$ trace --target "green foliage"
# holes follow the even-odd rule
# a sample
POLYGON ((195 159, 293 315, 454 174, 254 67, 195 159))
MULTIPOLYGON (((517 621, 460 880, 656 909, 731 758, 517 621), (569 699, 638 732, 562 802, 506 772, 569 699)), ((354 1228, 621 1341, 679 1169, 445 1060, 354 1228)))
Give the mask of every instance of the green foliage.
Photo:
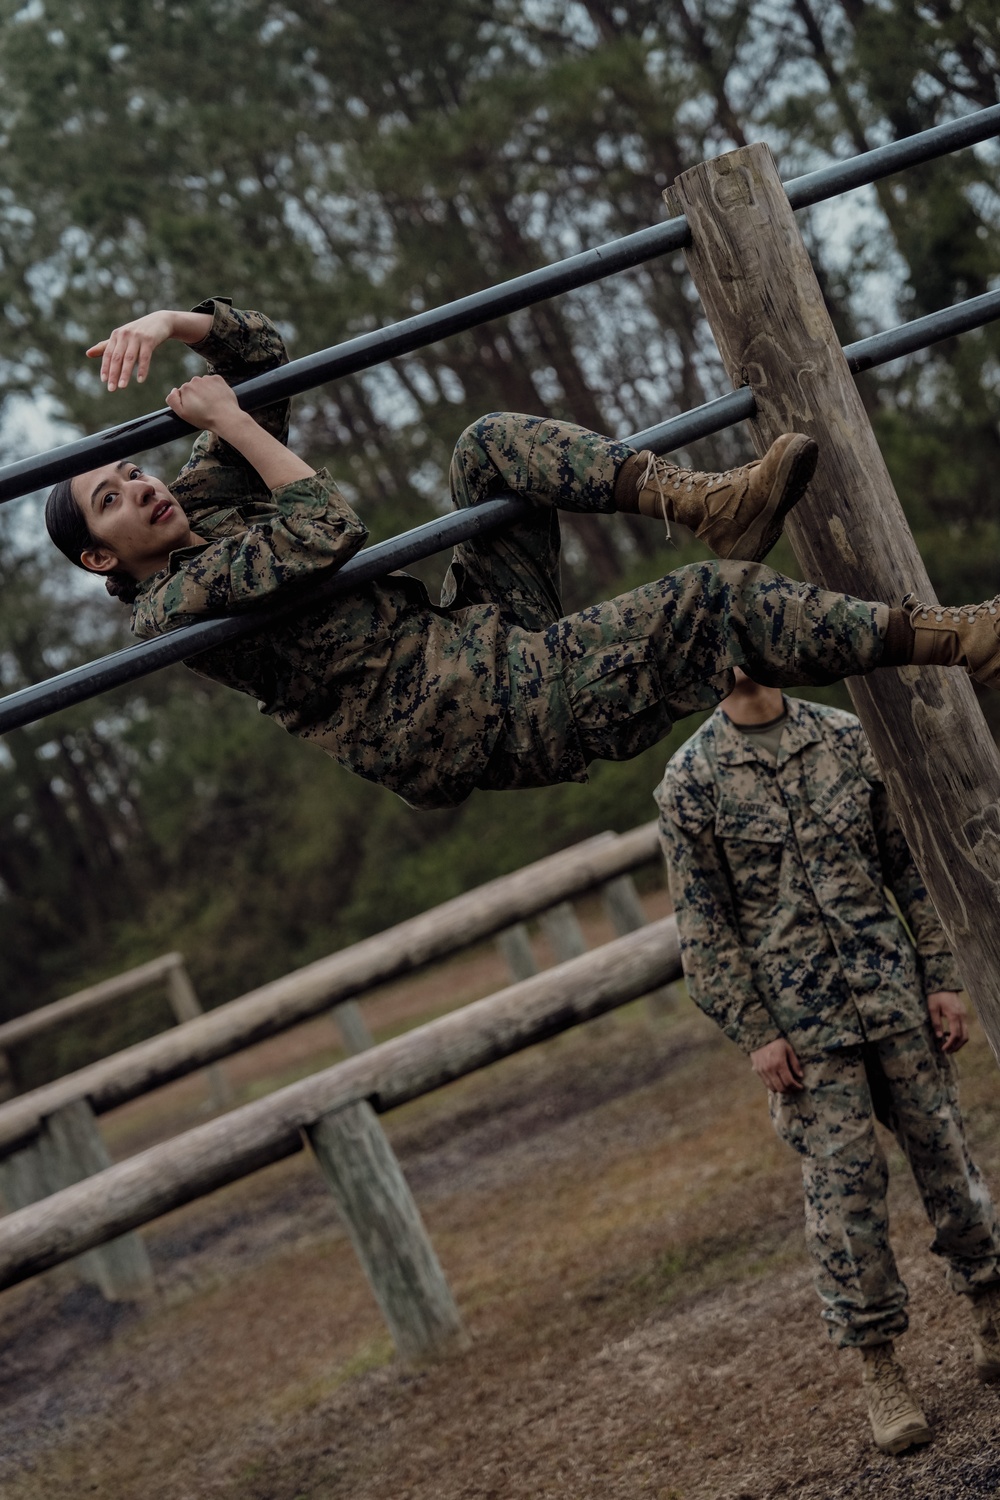
MULTIPOLYGON (((135 312, 225 292, 278 318, 296 354, 331 344, 657 220, 660 190, 686 166, 747 139, 767 137, 788 174, 998 100, 998 20, 992 0, 945 6, 933 0, 782 0, 766 8, 741 0, 509 0, 400 5, 392 0, 102 0, 29 0, 0 10, 0 294, 4 310, 0 401, 31 400, 85 430, 146 411, 193 363, 183 350, 163 351, 149 385, 107 400, 81 350, 135 312)), ((694 726, 679 725, 669 743, 626 765, 596 767, 590 785, 475 797, 455 812, 419 815, 283 734, 248 703, 179 668, 7 737, 0 752, 0 1010, 10 1015, 173 947, 184 950, 203 1000, 214 1004, 481 881, 598 830, 646 820, 665 757, 694 726)), ((727 383, 680 261, 655 264, 488 325, 301 399, 295 438, 316 462, 328 462, 379 537, 418 523, 446 505, 449 451, 462 425, 485 409, 547 410, 617 434, 635 430, 724 390, 727 383)), ((863 383, 872 418, 939 593, 974 598, 993 593, 1000 526, 998 333, 985 329, 863 383)), ((853 219, 815 212, 806 226, 825 294, 845 339, 982 290, 1000 275, 997 150, 986 146, 881 183, 853 219)), ((120 645, 123 623, 71 568, 25 541, 36 512, 21 504, 0 518, 0 684, 4 692, 120 645)), ((664 548, 648 524, 567 525, 566 606, 573 608, 698 555, 664 548)), ((739 432, 697 445, 699 464, 721 468, 748 450, 739 432)))

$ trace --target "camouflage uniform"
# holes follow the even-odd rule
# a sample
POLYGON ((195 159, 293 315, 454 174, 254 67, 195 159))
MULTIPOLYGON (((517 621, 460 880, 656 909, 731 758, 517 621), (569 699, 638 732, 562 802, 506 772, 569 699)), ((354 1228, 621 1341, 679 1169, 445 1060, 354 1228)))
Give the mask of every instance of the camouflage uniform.
POLYGON ((905 1330, 907 1296, 888 1241, 886 1164, 874 1130, 873 1109, 893 1130, 910 1163, 935 1233, 932 1250, 946 1259, 950 1287, 965 1293, 1000 1279, 1000 1232, 988 1190, 966 1147, 951 1060, 937 1049, 929 1024, 925 994, 962 987, 942 931, 891 810, 878 768, 857 718, 819 705, 786 700, 789 716, 774 760, 718 710, 672 759, 657 793, 661 839, 678 916, 685 973, 693 1000, 747 1053, 784 1035, 803 1064, 803 1090, 769 1097, 776 1132, 800 1154, 806 1199, 806 1233, 829 1334, 840 1346, 876 1344, 905 1330), (912 944, 885 888, 891 892, 916 942, 912 944))
MULTIPOLYGON (((628 759, 665 735, 676 718, 713 705, 729 690, 734 664, 744 664, 758 679, 785 685, 822 682, 875 668, 882 653, 888 608, 791 582, 757 563, 698 564, 566 618, 559 597, 559 527, 555 510, 612 511, 615 477, 632 449, 570 424, 515 414, 492 414, 469 427, 456 446, 450 477, 454 504, 469 507, 507 488, 525 494, 539 509, 498 536, 471 540, 457 547, 439 606, 432 605, 420 581, 395 573, 254 638, 214 649, 197 658, 197 669, 259 698, 261 708, 291 732, 314 741, 351 769, 424 808, 456 805, 475 787, 509 788, 585 779, 590 759, 628 759)), ((204 433, 172 489, 207 544, 177 550, 167 569, 141 584, 131 624, 146 637, 206 615, 249 608, 285 587, 345 561, 364 543, 366 529, 325 472, 270 492, 230 446, 204 433)), ((258 313, 239 313, 215 298, 199 307, 215 314, 211 333, 197 348, 216 372, 233 379, 281 364, 286 354, 274 327, 258 313)), ((265 425, 284 441, 288 407, 280 404, 264 414, 265 425)))

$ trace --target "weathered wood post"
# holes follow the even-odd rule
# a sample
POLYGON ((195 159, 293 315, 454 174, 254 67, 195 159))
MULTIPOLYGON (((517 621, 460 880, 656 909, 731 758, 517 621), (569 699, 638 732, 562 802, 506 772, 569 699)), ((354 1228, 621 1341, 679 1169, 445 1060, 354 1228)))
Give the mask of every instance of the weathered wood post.
POLYGON ((357 1001, 347 1000, 333 1007, 330 1014, 338 1027, 345 1050, 348 1055, 356 1055, 371 1048, 374 1044, 374 1040, 357 1001))
MULTIPOLYGON (((607 882, 601 891, 602 903, 617 936, 624 936, 647 925, 647 918, 633 878, 626 873, 607 882)), ((653 1016, 663 1015, 676 1009, 679 999, 678 986, 672 985, 658 988, 646 997, 647 1008, 653 1016)))
POLYGON ((339 1208, 347 1231, 401 1356, 411 1360, 439 1357, 468 1343, 461 1318, 403 1173, 372 1107, 365 1100, 332 1111, 307 1128, 307 1134, 339 1208))
MULTIPOLYGON (((43 1122, 38 1137, 31 1143, 0 1162, 0 1186, 9 1210, 13 1212, 46 1198, 109 1167, 112 1162, 88 1102, 79 1099, 53 1112, 43 1122)), ((81 1280, 96 1285, 108 1301, 138 1300, 152 1291, 154 1282, 152 1269, 144 1243, 138 1234, 130 1231, 76 1257, 72 1267, 81 1280)))
POLYGON ((531 945, 527 926, 524 922, 515 924, 499 934, 496 939, 496 946, 507 967, 511 977, 515 983, 530 978, 539 971, 531 945))
POLYGON ((542 913, 539 919, 540 925, 552 947, 557 965, 566 962, 587 952, 587 943, 572 903, 565 901, 542 913))
MULTIPOLYGON (((168 1000, 178 1025, 204 1014, 203 1009, 195 991, 182 955, 177 954, 173 965, 167 975, 167 986, 168 1000)), ((208 1080, 211 1106, 221 1112, 232 1104, 232 1091, 226 1076, 219 1063, 211 1063, 205 1070, 208 1080)))
MULTIPOLYGON (((925 601, 935 598, 830 318, 768 146, 756 143, 682 173, 665 196, 672 212, 686 214, 694 241, 686 259, 733 384, 752 386, 758 411, 751 430, 759 454, 782 431, 796 428, 817 438, 821 454, 815 480, 789 520, 788 533, 807 578, 828 587, 897 605, 910 589, 925 601)), ((894 806, 959 962, 964 981, 1000 1061, 1000 762, 968 678, 959 670, 907 668, 850 680, 850 691, 886 780, 894 806)))

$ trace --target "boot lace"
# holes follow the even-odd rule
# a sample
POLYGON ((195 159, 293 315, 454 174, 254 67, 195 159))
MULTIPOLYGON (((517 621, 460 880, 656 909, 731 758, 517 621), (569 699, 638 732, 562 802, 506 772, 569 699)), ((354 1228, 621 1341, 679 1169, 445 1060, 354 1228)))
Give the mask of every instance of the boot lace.
POLYGON ((667 541, 673 544, 673 539, 667 509, 667 498, 664 486, 664 478, 660 465, 660 456, 652 452, 648 452, 646 468, 638 487, 640 492, 647 488, 655 488, 659 499, 662 518, 664 522, 667 541))
POLYGON ((964 618, 970 622, 974 622, 987 614, 996 617, 1000 611, 1000 594, 977 605, 943 606, 921 603, 911 592, 902 599, 902 608, 908 612, 911 625, 916 626, 918 622, 926 620, 933 616, 938 623, 943 622, 947 618, 959 623, 964 618))
POLYGON ((869 1393, 872 1410, 878 1421, 884 1425, 889 1425, 915 1413, 915 1404, 907 1385, 905 1375, 893 1352, 887 1350, 877 1352, 872 1360, 869 1393))

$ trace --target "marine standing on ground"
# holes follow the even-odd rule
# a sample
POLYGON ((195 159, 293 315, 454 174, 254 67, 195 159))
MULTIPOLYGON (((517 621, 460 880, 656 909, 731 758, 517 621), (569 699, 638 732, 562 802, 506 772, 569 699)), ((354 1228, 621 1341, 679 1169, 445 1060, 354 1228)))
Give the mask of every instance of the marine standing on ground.
MULTIPOLYGON (((762 459, 723 474, 698 474, 566 422, 495 412, 468 427, 455 448, 450 477, 453 502, 463 508, 512 489, 534 508, 502 533, 458 545, 437 606, 415 578, 394 573, 254 636, 198 655, 196 669, 257 698, 263 713, 421 809, 457 805, 475 788, 506 789, 585 780, 591 759, 629 759, 666 735, 677 718, 713 706, 730 690, 735 665, 774 685, 811 684, 915 661, 965 665, 981 682, 1000 686, 996 602, 952 613, 860 600, 787 579, 760 564, 813 471, 817 446, 802 434, 785 434, 762 459), (595 512, 633 511, 690 526, 723 561, 691 565, 613 599, 565 617, 559 598, 559 509, 595 512)), ((155 346, 176 337, 203 355, 213 371, 169 393, 168 406, 202 432, 187 463, 169 488, 129 461, 109 464, 53 488, 45 518, 52 539, 73 562, 106 577, 110 591, 132 605, 132 630, 145 638, 214 614, 248 610, 342 564, 363 545, 367 530, 325 471, 319 474, 287 448, 288 402, 244 414, 227 383, 285 363, 285 347, 270 320, 214 297, 190 312, 160 311, 123 325, 95 348, 109 392, 145 375, 155 346)))
POLYGON ((888 800, 884 784, 858 719, 842 711, 791 699, 740 674, 735 690, 672 759, 655 797, 690 997, 744 1050, 767 1089, 775 1131, 801 1156, 806 1208, 806 1235, 828 1332, 835 1346, 861 1350, 864 1387, 876 1444, 889 1454, 931 1439, 931 1430, 906 1384, 892 1341, 907 1328, 907 1294, 889 1245, 886 1201, 887 1171, 872 1116, 892 1128, 914 1173, 952 1289, 966 1297, 974 1322, 974 1363, 982 1380, 1000 1381, 1000 1231, 989 1192, 967 1149, 950 1057, 968 1038, 960 976, 888 800), (886 891, 891 892, 915 940, 912 944, 886 891))

